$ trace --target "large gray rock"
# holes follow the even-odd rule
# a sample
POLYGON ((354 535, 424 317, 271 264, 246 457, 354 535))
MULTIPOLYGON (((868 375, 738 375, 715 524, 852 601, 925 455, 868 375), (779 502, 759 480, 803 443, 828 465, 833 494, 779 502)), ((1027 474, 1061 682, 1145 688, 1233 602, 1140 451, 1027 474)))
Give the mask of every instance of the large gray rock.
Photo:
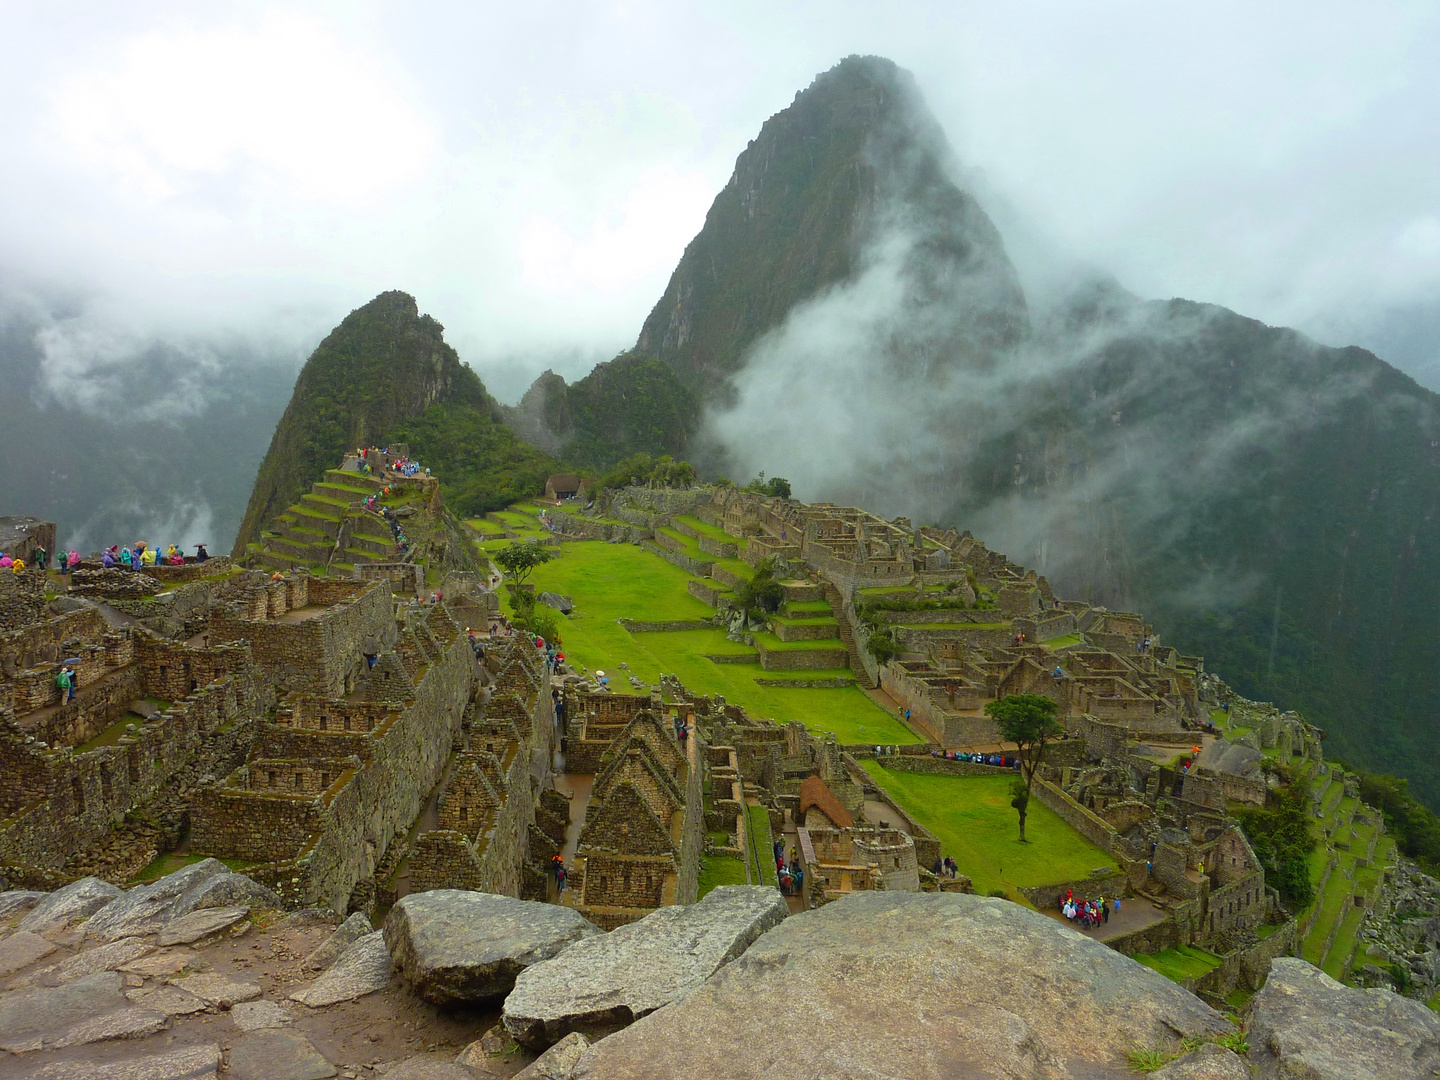
POLYGON ((774 888, 732 886, 715 889, 695 905, 667 907, 604 935, 582 938, 556 957, 522 970, 504 1004, 504 1026, 518 1041, 533 1048, 547 1047, 572 1032, 581 1032, 594 1042, 697 988, 719 968, 744 952, 761 934, 782 922, 789 912, 784 897, 774 888))
POLYGON ((566 1036, 545 1052, 527 1067, 515 1076, 514 1080, 571 1080, 575 1070, 590 1042, 583 1034, 576 1032, 566 1036))
POLYGON ((393 968, 382 931, 375 931, 352 943, 336 962, 309 987, 292 995, 292 999, 313 1008, 356 999, 367 994, 385 989, 393 980, 393 968))
POLYGON ((0 923, 5 923, 31 910, 46 897, 47 893, 31 890, 12 890, 0 893, 0 923))
POLYGON ((97 912, 86 925, 87 934, 110 940, 126 936, 156 934, 173 921, 200 909, 251 907, 280 907, 280 899, 273 891, 231 870, 215 859, 206 859, 185 867, 150 884, 132 888, 97 912))
POLYGON ((206 940, 232 928, 248 916, 249 907, 234 907, 212 908, 193 911, 169 922, 161 929, 156 938, 156 944, 163 947, 180 944, 189 944, 206 940))
POLYGON ((1234 1030, 1226 1020, 1177 984, 1046 916, 1003 900, 968 895, 865 892, 785 920, 691 994, 589 1047, 574 1075, 589 1080, 667 1076, 724 1076, 729 1080, 775 1077, 902 1077, 912 1080, 1086 1077, 1133 1080, 1126 1053, 1136 1046, 1178 1048, 1181 1037, 1206 1038, 1234 1030))
POLYGON ((59 963, 32 973, 25 981, 30 983, 55 985, 76 980, 100 972, 116 970, 154 951, 154 947, 138 938, 127 938, 95 948, 83 951, 59 963))
POLYGON ((117 886, 93 877, 85 877, 47 895, 20 922, 19 929, 42 934, 58 928, 67 927, 86 919, 115 899, 122 892, 117 886))
POLYGON ((163 1013, 132 1005, 122 994, 122 977, 112 971, 88 976, 59 987, 18 991, 0 996, 0 1050, 21 1053, 46 1047, 61 1047, 116 1038, 140 1037, 167 1026, 169 1021, 163 1013))
POLYGON ((1415 1080, 1440 1075, 1440 1017, 1422 1004, 1381 989, 1346 988, 1307 962, 1292 958, 1275 958, 1265 985, 1250 1001, 1247 1024, 1251 1061, 1257 1064, 1262 1080, 1282 1077, 1286 1080, 1415 1080))
POLYGON ((0 976, 9 975, 39 961, 55 951, 56 947, 54 943, 43 937, 27 931, 20 931, 0 940, 0 976))
POLYGON ((338 927, 303 960, 302 966, 309 970, 315 971, 324 970, 330 966, 356 941, 374 931, 374 927, 367 916, 360 912, 355 912, 338 927))
POLYGON ((1251 1080, 1250 1070, 1244 1059, 1232 1051, 1213 1044, 1208 1044, 1193 1052, 1188 1053, 1151 1074, 1150 1080, 1251 1080))
POLYGON ((487 893, 457 890, 436 890, 402 897, 392 908, 384 925, 384 940, 397 968, 418 995, 437 1004, 503 997, 513 988, 516 976, 528 966, 552 958, 577 940, 603 932, 570 908, 487 893))
POLYGON ((540 593, 537 598, 539 602, 569 616, 573 610, 573 601, 568 597, 552 592, 546 591, 540 593))
POLYGON ((170 980, 169 985, 176 986, 213 1006, 228 1009, 237 1003, 252 1000, 261 996, 262 990, 260 986, 242 981, 220 972, 203 972, 178 979, 170 980))

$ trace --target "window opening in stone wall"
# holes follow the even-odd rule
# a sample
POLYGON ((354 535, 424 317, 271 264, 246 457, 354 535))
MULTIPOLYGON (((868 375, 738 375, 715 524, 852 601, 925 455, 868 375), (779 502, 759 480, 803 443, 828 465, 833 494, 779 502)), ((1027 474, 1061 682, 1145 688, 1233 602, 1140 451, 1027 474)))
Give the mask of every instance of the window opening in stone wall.
POLYGON ((133 785, 138 784, 139 780, 139 763, 136 755, 132 752, 127 758, 127 764, 129 781, 133 785))
POLYGON ((72 786, 72 794, 77 814, 83 814, 85 810, 85 801, 83 785, 78 776, 72 776, 71 780, 72 786))
POLYGON ((301 773, 298 770, 294 775, 294 788, 298 790, 302 789, 303 783, 303 778, 301 773))
POLYGON ((272 788, 277 787, 277 773, 274 771, 268 771, 267 776, 268 786, 272 788))
POLYGON ((102 792, 102 798, 108 806, 113 797, 113 783, 111 766, 107 763, 102 762, 100 766, 100 777, 102 792))

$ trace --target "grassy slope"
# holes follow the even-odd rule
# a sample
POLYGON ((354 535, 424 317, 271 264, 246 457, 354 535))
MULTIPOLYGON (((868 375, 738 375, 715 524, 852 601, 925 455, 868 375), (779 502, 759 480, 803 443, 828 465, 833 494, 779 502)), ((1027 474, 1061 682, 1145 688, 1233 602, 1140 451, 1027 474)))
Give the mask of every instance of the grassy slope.
POLYGON ((912 743, 918 740, 856 687, 805 690, 757 686, 756 677, 766 677, 757 664, 715 664, 704 655, 745 655, 755 652, 748 646, 728 641, 719 629, 630 634, 616 622, 620 617, 652 621, 702 620, 714 615, 712 610, 685 590, 690 576, 672 564, 633 545, 584 542, 564 545, 562 557, 537 569, 529 580, 540 590, 552 590, 574 598, 575 614, 562 622, 562 638, 568 658, 589 668, 606 670, 618 692, 628 690, 619 665, 623 660, 637 676, 653 685, 662 673, 675 674, 694 692, 725 695, 726 700, 744 707, 754 716, 803 721, 812 730, 834 732, 842 743, 912 743))
POLYGON ((1002 888, 1013 895, 1014 889, 1084 878, 1095 868, 1116 866, 1112 858, 1085 840, 1048 809, 1032 799, 1027 817, 1028 844, 1019 844, 1017 816, 1010 806, 1010 777, 956 777, 888 771, 875 761, 863 761, 864 768, 893 799, 940 840, 943 854, 955 857, 961 872, 969 876, 979 894, 1002 888))

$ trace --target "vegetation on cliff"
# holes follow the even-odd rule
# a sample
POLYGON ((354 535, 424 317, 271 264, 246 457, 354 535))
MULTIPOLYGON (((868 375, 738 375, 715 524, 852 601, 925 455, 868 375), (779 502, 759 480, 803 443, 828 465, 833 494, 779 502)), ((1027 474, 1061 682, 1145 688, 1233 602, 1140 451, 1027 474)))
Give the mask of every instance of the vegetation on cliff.
POLYGON ((506 410, 506 419, 522 437, 563 457, 569 465, 584 470, 604 470, 637 453, 660 455, 683 453, 700 423, 699 403, 668 366, 654 358, 630 351, 595 367, 589 375, 571 385, 549 370, 537 379, 518 406, 506 410))
POLYGON ((234 549, 237 555, 346 453, 357 446, 409 442, 412 454, 443 477, 447 496, 453 496, 461 513, 495 508, 540 489, 553 463, 543 454, 524 444, 500 422, 499 409, 476 375, 443 339, 443 326, 428 315, 420 315, 414 297, 391 290, 351 313, 321 342, 302 369, 258 473, 234 549))

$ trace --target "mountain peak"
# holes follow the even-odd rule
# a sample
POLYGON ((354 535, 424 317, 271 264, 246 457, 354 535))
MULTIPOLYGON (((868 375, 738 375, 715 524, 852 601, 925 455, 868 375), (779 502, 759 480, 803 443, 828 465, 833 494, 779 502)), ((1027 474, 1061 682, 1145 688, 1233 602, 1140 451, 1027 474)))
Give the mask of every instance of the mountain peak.
POLYGON ((950 149, 908 72, 881 56, 850 56, 817 77, 788 107, 769 119, 737 159, 733 175, 713 203, 701 232, 693 239, 639 335, 636 350, 669 364, 689 389, 704 398, 726 390, 757 340, 780 325, 794 308, 839 283, 857 278, 881 237, 903 229, 911 257, 903 271, 905 288, 929 294, 949 289, 969 325, 1001 329, 996 340, 982 343, 978 351, 1013 343, 1026 324, 1025 301, 998 234, 979 204, 952 181, 950 149), (958 286, 983 277, 988 284, 982 294, 958 286))

